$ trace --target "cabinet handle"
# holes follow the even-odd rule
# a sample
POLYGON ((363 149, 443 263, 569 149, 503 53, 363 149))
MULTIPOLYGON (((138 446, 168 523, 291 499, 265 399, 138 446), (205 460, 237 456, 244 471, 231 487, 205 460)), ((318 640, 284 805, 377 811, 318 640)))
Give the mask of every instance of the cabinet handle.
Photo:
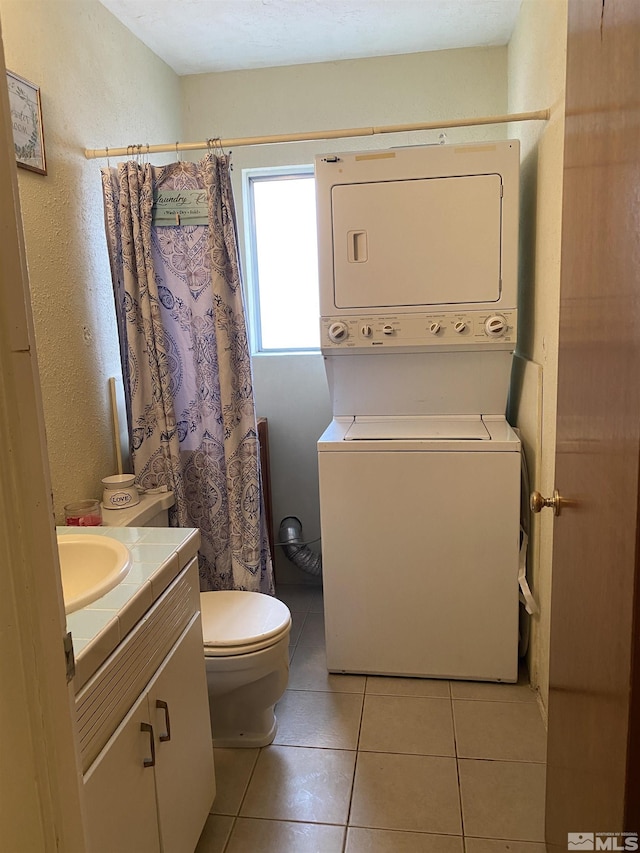
POLYGON ((166 734, 158 736, 161 742, 166 742, 171 740, 170 720, 168 704, 167 702, 160 700, 156 700, 156 708, 164 710, 165 718, 165 724, 166 734))
POLYGON ((142 722, 140 726, 140 731, 149 733, 150 741, 151 759, 144 759, 143 764, 144 767, 151 767, 155 766, 155 748, 153 728, 151 724, 142 722))

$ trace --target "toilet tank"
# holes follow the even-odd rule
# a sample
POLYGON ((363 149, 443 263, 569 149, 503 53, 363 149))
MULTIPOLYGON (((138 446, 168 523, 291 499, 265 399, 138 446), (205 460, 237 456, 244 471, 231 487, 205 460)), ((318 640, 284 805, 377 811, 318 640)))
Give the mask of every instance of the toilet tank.
POLYGON ((103 508, 102 513, 103 525, 117 527, 168 527, 168 509, 175 504, 173 492, 168 492, 148 493, 141 494, 139 504, 119 509, 108 510, 103 508))

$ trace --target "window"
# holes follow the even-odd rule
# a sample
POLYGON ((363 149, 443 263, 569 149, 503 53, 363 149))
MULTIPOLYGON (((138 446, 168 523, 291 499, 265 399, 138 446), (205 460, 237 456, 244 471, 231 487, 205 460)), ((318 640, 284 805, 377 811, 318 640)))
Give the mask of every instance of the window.
POLYGON ((320 346, 315 194, 315 181, 312 166, 245 170, 244 177, 248 266, 247 272, 254 351, 261 352, 316 350, 320 346))

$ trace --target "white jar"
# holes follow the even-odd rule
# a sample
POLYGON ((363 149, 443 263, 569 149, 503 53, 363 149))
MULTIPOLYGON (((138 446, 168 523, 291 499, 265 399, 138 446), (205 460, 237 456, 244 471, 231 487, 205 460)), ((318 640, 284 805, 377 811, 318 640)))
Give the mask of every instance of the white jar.
POLYGON ((121 474, 103 478, 102 483, 104 487, 103 496, 103 507, 110 510, 126 508, 138 504, 140 500, 138 491, 134 485, 135 476, 132 474, 121 474))

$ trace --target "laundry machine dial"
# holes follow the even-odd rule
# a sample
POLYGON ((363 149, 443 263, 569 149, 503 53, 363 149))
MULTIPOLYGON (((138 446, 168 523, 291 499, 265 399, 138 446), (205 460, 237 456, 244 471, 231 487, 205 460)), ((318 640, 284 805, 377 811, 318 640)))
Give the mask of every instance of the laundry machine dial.
POLYGON ((433 335, 437 335, 440 331, 441 329, 441 325, 439 322, 435 321, 430 324, 429 330, 433 335))
POLYGON ((330 340, 335 343, 339 343, 345 340, 348 336, 348 326, 343 322, 339 321, 331 324, 328 330, 328 335, 330 340))
POLYGON ((459 334, 463 333, 466 330, 467 326, 466 322, 462 321, 457 321, 454 325, 454 331, 459 334))
POLYGON ((361 327, 361 333, 363 337, 371 337, 373 333, 373 329, 372 329, 371 325, 365 324, 361 327))
POLYGON ((488 336, 493 337, 502 337, 506 332, 508 327, 506 319, 501 315, 491 315, 485 322, 485 331, 488 336))

